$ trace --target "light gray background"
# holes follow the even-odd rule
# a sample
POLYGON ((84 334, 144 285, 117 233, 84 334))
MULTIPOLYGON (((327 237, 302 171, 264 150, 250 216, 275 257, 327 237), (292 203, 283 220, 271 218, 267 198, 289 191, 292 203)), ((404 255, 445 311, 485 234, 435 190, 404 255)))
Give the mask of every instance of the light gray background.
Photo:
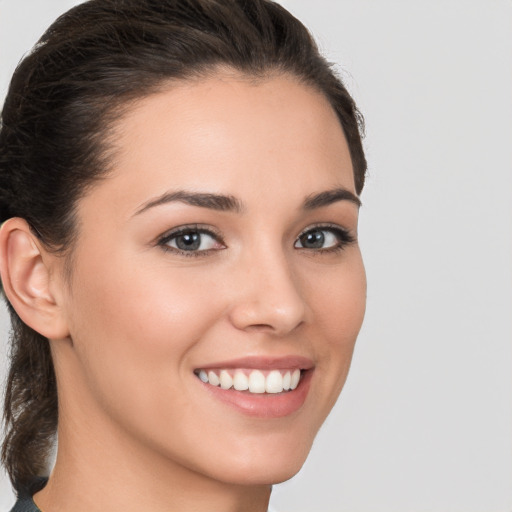
MULTIPOLYGON (((508 0, 314 0, 282 0, 283 4, 307 24, 330 59, 341 64, 345 80, 367 118, 366 150, 371 168, 361 215, 361 239, 369 280, 367 317, 358 344, 349 380, 339 402, 318 437, 308 462, 296 478, 275 488, 271 502, 279 512, 424 512, 510 512, 512 508, 512 40, 512 2, 508 0)), ((0 0, 0 97, 4 97, 8 80, 18 60, 56 16, 78 2, 71 0, 0 0)), ((6 478, 0 482, 0 506, 6 511, 13 501, 6 478)), ((8 332, 5 315, 1 318, 2 332, 8 332)))

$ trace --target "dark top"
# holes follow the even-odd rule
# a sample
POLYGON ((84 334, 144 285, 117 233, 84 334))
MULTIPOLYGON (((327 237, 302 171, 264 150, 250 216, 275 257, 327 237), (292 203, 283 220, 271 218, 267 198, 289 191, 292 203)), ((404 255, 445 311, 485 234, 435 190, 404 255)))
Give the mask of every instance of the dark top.
POLYGON ((11 510, 11 512, 41 512, 39 508, 35 504, 32 497, 25 497, 23 498, 19 498, 15 505, 11 510))
POLYGON ((34 502, 32 496, 46 485, 48 479, 40 477, 34 480, 28 488, 24 490, 19 492, 18 499, 14 506, 10 512, 41 512, 34 502))

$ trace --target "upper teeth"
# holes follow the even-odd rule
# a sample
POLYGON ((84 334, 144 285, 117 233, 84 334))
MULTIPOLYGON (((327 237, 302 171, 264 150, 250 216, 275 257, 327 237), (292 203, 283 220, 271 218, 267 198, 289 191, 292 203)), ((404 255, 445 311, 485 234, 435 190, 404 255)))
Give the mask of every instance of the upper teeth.
POLYGON ((221 370, 199 370, 198 375, 201 380, 214 386, 219 386, 223 389, 229 389, 233 387, 235 390, 242 391, 247 390, 252 393, 281 393, 281 392, 295 389, 300 381, 301 373, 300 369, 288 370, 273 370, 269 372, 265 372, 262 370, 229 370, 223 369, 221 370))

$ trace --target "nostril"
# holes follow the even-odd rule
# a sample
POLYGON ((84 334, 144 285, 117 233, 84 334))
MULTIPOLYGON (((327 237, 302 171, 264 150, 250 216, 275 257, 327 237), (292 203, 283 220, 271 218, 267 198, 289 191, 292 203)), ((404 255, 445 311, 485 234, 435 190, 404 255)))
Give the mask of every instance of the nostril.
POLYGON ((254 331, 261 330, 274 330, 272 326, 268 324, 252 324, 254 325, 250 325, 245 329, 252 330, 256 330, 254 331))
POLYGON ((230 319, 233 325, 238 329, 246 331, 263 332, 270 332, 276 334, 285 334, 295 330, 304 322, 305 310, 303 306, 289 308, 276 306, 268 303, 257 302, 251 303, 243 303, 235 304, 230 313, 230 319))

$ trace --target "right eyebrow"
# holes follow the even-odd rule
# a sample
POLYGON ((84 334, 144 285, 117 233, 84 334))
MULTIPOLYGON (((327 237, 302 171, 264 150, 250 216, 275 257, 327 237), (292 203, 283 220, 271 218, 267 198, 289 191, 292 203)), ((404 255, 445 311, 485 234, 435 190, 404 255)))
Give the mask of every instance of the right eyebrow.
POLYGON ((152 199, 143 204, 134 214, 138 215, 153 207, 172 202, 180 202, 195 206, 221 211, 229 211, 237 213, 241 213, 244 209, 243 205, 238 199, 233 196, 227 195, 208 193, 202 193, 180 190, 176 191, 167 192, 160 196, 152 199))
POLYGON ((344 188, 337 188, 335 189, 329 190, 308 196, 304 204, 304 209, 309 210, 324 207, 339 201, 348 201, 354 204, 359 208, 362 204, 360 199, 352 192, 344 188))

